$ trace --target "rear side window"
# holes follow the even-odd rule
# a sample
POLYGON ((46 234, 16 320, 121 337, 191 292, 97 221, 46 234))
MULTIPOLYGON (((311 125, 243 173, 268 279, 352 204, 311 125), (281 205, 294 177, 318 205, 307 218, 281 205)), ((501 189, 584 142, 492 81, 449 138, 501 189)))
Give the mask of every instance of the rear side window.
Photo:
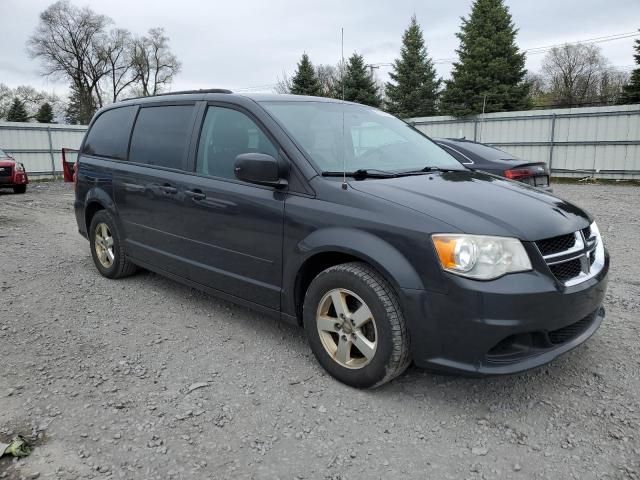
POLYGON ((97 118, 87 135, 83 150, 86 154, 112 158, 122 160, 126 159, 127 150, 129 138, 137 107, 133 106, 110 109, 104 112, 97 118))
POLYGON ((129 156, 129 160, 133 162, 178 169, 182 169, 184 157, 186 153, 189 138, 191 133, 194 110, 194 105, 181 105, 177 106, 162 106, 141 108, 136 121, 132 136, 129 156))

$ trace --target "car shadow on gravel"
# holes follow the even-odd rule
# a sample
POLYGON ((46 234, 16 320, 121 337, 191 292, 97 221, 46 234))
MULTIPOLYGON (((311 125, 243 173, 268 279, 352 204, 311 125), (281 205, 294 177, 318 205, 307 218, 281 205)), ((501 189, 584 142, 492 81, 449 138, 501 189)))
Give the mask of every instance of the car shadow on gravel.
MULTIPOLYGON (((441 397, 446 399, 451 409, 462 410, 473 398, 485 405, 504 403, 525 406, 532 401, 551 397, 560 389, 579 386, 583 378, 594 378, 592 351, 587 343, 564 355, 547 365, 522 373, 504 376, 474 377, 444 374, 411 366, 405 373, 390 383, 368 392, 375 398, 395 397, 399 396, 413 397, 427 401, 441 397)), ((247 308, 188 287, 156 274, 142 270, 138 275, 124 281, 148 283, 155 291, 170 302, 186 301, 196 317, 209 310, 215 311, 218 319, 200 327, 206 336, 208 327, 217 333, 227 328, 230 335, 239 335, 246 338, 257 335, 267 341, 275 341, 284 335, 288 350, 302 354, 309 376, 326 375, 319 368, 308 346, 303 328, 276 320, 247 308), (223 325, 215 324, 224 318, 223 325)), ((327 375, 327 380, 351 391, 327 375)), ((598 334, 588 342, 598 342, 598 334)))
MULTIPOLYGON (((496 406, 509 407, 513 410, 524 411, 534 403, 545 402, 561 391, 590 388, 586 385, 602 381, 601 377, 593 367, 594 363, 593 352, 588 346, 583 345, 546 365, 524 372, 508 375, 481 377, 472 377, 438 372, 422 369, 412 366, 400 377, 394 381, 377 389, 375 394, 386 397, 393 397, 399 395, 406 395, 427 401, 431 399, 446 399, 448 408, 462 412, 469 407, 469 401, 487 409, 487 413, 496 406)), ((596 337, 590 342, 598 342, 596 337)))

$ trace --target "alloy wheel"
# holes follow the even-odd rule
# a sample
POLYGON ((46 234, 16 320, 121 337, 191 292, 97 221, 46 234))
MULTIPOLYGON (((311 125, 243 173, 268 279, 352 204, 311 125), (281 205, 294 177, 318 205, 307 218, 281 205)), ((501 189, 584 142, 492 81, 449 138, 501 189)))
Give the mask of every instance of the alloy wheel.
POLYGON ((376 324, 371 310, 363 300, 353 292, 342 288, 337 288, 331 290, 324 295, 319 304, 316 315, 316 322, 319 335, 323 346, 332 359, 343 367, 354 369, 359 369, 368 365, 375 356, 378 340, 376 324))
POLYGON ((115 259, 114 248, 114 242, 112 234, 107 224, 103 223, 99 223, 96 227, 95 231, 94 240, 95 249, 97 257, 101 265, 106 268, 110 268, 112 266, 115 259))

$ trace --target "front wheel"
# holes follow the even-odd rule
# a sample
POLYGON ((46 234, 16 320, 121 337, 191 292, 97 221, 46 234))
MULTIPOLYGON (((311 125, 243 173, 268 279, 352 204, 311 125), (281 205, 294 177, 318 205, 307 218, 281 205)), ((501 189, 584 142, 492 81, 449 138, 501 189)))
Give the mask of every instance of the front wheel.
POLYGON ((331 267, 323 271, 313 280, 306 293, 303 310, 304 327, 312 350, 321 365, 334 377, 344 383, 359 388, 376 387, 389 381, 404 372, 410 362, 409 351, 409 337, 397 296, 388 283, 377 271, 364 263, 352 262, 331 267))
POLYGON ((15 194, 24 194, 26 191, 26 185, 20 185, 12 187, 15 194))

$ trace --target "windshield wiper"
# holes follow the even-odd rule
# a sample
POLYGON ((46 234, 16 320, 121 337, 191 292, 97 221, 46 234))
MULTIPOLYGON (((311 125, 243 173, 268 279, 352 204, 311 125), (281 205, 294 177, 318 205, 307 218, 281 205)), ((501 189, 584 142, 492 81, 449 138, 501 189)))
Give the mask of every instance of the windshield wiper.
POLYGON ((459 169, 457 168, 452 168, 433 166, 427 166, 417 170, 412 170, 397 172, 401 175, 408 174, 416 174, 434 172, 450 172, 465 171, 464 167, 459 169))
POLYGON ((339 171, 323 171, 321 176, 336 177, 340 177, 344 175, 358 179, 359 178, 393 178, 399 176, 398 174, 390 171, 381 170, 377 169, 357 169, 359 170, 345 172, 339 171))

